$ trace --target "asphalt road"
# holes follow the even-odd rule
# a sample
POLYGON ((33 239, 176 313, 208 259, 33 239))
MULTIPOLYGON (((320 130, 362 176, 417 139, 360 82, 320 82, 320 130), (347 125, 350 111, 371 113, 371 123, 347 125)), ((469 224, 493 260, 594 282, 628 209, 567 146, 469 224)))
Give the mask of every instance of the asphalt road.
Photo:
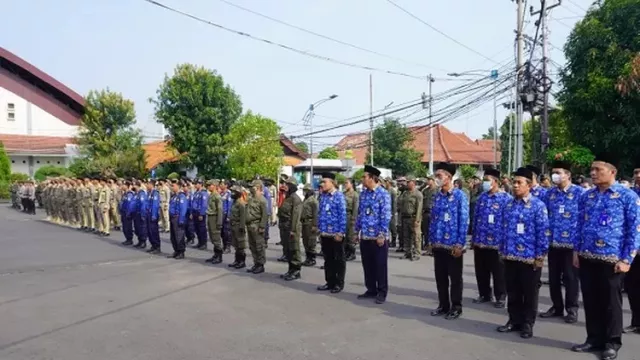
MULTIPOLYGON (((0 338, 0 360, 82 360, 105 359, 113 360, 238 359, 457 359, 595 359, 595 355, 571 353, 568 349, 585 338, 583 314, 578 324, 568 325, 559 320, 538 320, 533 339, 523 340, 516 334, 499 334, 494 329, 506 321, 506 311, 470 303, 476 292, 472 255, 465 258, 464 315, 454 322, 432 317, 428 312, 438 304, 431 257, 412 263, 393 256, 390 260, 390 291, 386 305, 377 305, 368 300, 357 300, 356 295, 364 291, 360 262, 349 262, 345 291, 337 295, 318 293, 314 288, 324 282, 320 268, 303 269, 302 280, 286 283, 277 276, 286 271, 285 264, 274 262, 281 249, 274 245, 277 229, 271 228, 272 240, 268 252, 267 272, 257 276, 226 268, 232 257, 228 254, 222 266, 204 265, 209 252, 188 250, 186 260, 178 261, 120 246, 122 235, 115 231, 110 238, 102 238, 44 222, 41 218, 23 215, 2 205, 0 209, 0 338)), ((640 335, 625 336, 619 359, 640 359, 640 335)), ((541 290, 540 309, 545 310, 550 304, 547 286, 541 290)), ((165 237, 162 251, 170 253, 170 245, 165 237)), ((626 309, 624 322, 629 323, 630 313, 626 309)))

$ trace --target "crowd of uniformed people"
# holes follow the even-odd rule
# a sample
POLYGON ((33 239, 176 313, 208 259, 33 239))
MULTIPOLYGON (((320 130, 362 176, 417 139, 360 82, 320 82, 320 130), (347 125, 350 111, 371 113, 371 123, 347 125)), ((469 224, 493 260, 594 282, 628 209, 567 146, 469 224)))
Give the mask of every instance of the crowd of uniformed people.
POLYGON ((234 249, 234 260, 227 266, 237 269, 245 268, 247 243, 254 262, 247 272, 259 274, 265 271, 269 228, 277 220, 283 252, 278 261, 288 262, 288 271, 280 277, 288 281, 300 278, 302 266, 315 266, 317 255, 324 258, 325 283, 317 290, 338 293, 343 290, 347 262, 355 259, 358 243, 364 274, 366 291, 359 298, 373 298, 379 305, 386 301, 388 286, 387 263, 389 248, 394 247, 409 260, 416 261, 423 255, 433 255, 439 306, 430 313, 453 321, 462 315, 463 257, 467 250, 472 250, 479 296, 472 301, 477 304, 490 303, 497 308, 507 307, 508 321, 496 329, 500 332, 519 332, 522 338, 532 338, 536 318, 562 317, 567 324, 578 321, 578 292, 582 289, 587 335, 585 343, 572 347, 575 352, 600 351, 602 360, 615 359, 622 342, 622 291, 624 282, 634 317, 624 333, 640 333, 640 261, 633 263, 640 241, 640 168, 635 174, 638 185, 631 188, 617 181, 616 160, 608 154, 600 154, 591 167, 592 186, 582 178, 574 185, 571 173, 572 164, 559 160, 550 165, 551 177, 547 176, 534 166, 520 168, 509 176, 502 176, 497 169, 485 169, 483 179, 472 179, 469 187, 453 179, 457 169, 451 164, 439 164, 433 177, 418 179, 411 176, 383 180, 378 169, 367 165, 357 192, 353 180, 348 179, 340 192, 334 173, 323 174, 318 195, 309 183, 302 188, 303 196, 298 196, 299 186, 293 177, 281 176, 279 190, 270 179, 243 182, 212 180, 120 180, 104 178, 80 179, 56 178, 42 183, 42 203, 51 221, 108 236, 111 228, 121 229, 128 245, 144 249, 149 241, 151 254, 160 254, 160 232, 169 232, 173 249, 172 258, 183 259, 187 242, 202 250, 206 250, 208 239, 213 243, 213 255, 207 262, 220 265, 224 254, 234 249), (546 261, 549 269, 549 289, 553 307, 538 314, 538 297, 541 285, 541 272, 546 261))

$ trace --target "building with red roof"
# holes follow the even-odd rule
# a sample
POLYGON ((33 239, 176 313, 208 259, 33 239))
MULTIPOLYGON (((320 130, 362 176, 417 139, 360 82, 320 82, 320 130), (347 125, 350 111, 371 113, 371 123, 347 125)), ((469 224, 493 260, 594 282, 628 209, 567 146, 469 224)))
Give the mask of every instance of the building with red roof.
POLYGON ((0 46, 0 139, 11 159, 12 171, 25 173, 32 176, 39 167, 47 165, 67 166, 71 158, 78 153, 73 140, 77 133, 84 110, 85 99, 80 95, 39 69, 0 46))

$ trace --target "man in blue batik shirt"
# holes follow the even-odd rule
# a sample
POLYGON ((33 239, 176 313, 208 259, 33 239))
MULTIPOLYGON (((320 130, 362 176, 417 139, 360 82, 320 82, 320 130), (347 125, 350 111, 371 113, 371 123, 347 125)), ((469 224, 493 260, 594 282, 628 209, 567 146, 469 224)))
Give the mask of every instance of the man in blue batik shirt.
POLYGON ((533 173, 533 178, 532 182, 531 195, 540 199, 544 201, 544 199, 548 190, 540 185, 538 181, 538 177, 541 173, 541 169, 533 165, 528 165, 525 167, 533 173))
POLYGON ((147 211, 147 224, 148 236, 151 247, 147 252, 153 254, 161 254, 161 243, 159 231, 159 224, 158 224, 160 213, 160 196, 159 191, 155 188, 156 180, 149 180, 147 183, 147 190, 149 193, 147 211))
POLYGON ((571 163, 557 159, 552 165, 552 181, 556 186, 547 191, 545 200, 548 212, 551 233, 550 246, 548 257, 549 277, 549 285, 552 307, 545 312, 540 314, 540 318, 562 317, 566 308, 567 314, 564 320, 568 323, 574 323, 578 321, 579 295, 579 282, 577 269, 573 265, 573 249, 579 238, 578 225, 578 208, 579 200, 584 190, 580 187, 571 183, 571 163), (563 283, 566 289, 566 297, 563 301, 562 288, 563 283))
POLYGON ((544 202, 531 194, 535 174, 527 168, 520 168, 514 173, 513 190, 514 198, 507 203, 503 215, 503 226, 500 252, 505 264, 505 272, 509 320, 506 325, 498 327, 498 332, 505 332, 520 331, 520 337, 527 339, 533 337, 533 328, 538 310, 539 282, 545 256, 548 252, 550 235, 548 213, 544 202))
MULTIPOLYGON (((318 291, 329 291, 332 293, 338 293, 342 291, 344 287, 344 281, 346 270, 345 239, 346 229, 346 202, 343 193, 337 189, 337 184, 335 180, 335 174, 330 173, 322 174, 322 181, 321 186, 323 190, 319 197, 318 228, 324 260, 325 284, 318 287, 318 291)), ((287 196, 298 196, 294 193, 287 196)))
POLYGON ((206 213, 208 206, 208 201, 209 195, 207 190, 203 186, 203 180, 198 178, 195 182, 195 191, 192 198, 192 206, 191 208, 194 227, 198 242, 195 247, 200 250, 207 250, 207 245, 208 235, 206 227, 206 213))
POLYGON ((501 190, 499 169, 485 169, 482 187, 483 192, 477 200, 473 220, 473 231, 472 244, 474 255, 474 265, 479 294, 478 298, 474 299, 473 303, 486 303, 492 301, 491 284, 491 279, 493 276, 494 293, 496 301, 494 305, 497 308, 505 308, 506 290, 504 271, 504 264, 500 256, 499 252, 503 222, 502 217, 506 203, 512 199, 511 195, 501 190))
POLYGON ((386 300, 388 289, 388 260, 389 238, 389 227, 391 219, 391 201, 390 194, 379 182, 380 170, 367 164, 364 169, 364 174, 362 180, 363 189, 360 195, 358 213, 355 225, 355 233, 360 244, 362 263, 365 280, 366 292, 357 297, 361 299, 374 297, 377 304, 383 304, 386 300))
POLYGON ((628 272, 636 254, 640 241, 640 200, 634 192, 614 182, 617 171, 616 163, 618 158, 615 154, 602 153, 598 155, 592 164, 590 174, 595 187, 584 193, 579 201, 579 240, 574 250, 574 265, 580 268, 579 273, 586 321, 587 337, 585 343, 572 347, 573 351, 580 352, 603 351, 601 358, 605 360, 615 359, 621 345, 622 325, 622 298, 621 293, 624 274, 628 272))
POLYGON ((462 303, 463 281, 462 277, 463 263, 463 255, 466 244, 466 239, 469 223, 469 201, 463 191, 453 186, 453 175, 457 172, 454 164, 440 163, 435 174, 436 186, 440 188, 434 197, 434 202, 431 215, 430 236, 434 259, 435 276, 439 301, 439 306, 431 312, 432 316, 444 315, 447 320, 457 319, 462 313, 462 303))

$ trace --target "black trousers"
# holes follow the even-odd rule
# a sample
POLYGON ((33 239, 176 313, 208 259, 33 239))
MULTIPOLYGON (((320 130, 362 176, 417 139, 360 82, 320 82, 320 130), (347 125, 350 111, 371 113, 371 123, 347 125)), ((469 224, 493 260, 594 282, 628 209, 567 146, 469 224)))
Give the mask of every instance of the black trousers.
POLYGON ((492 277, 494 288, 493 294, 496 300, 504 301, 506 298, 506 289, 504 263, 501 258, 498 250, 476 247, 474 250, 474 261, 475 271, 479 295, 484 298, 492 298, 491 279, 492 277))
POLYGON ((541 274, 541 268, 534 267, 534 265, 522 262, 509 260, 504 260, 505 268, 505 274, 507 293, 507 300, 509 320, 512 324, 519 326, 525 324, 533 325, 537 316, 538 308, 539 289, 538 284, 541 274))
POLYGON ((360 242, 360 248, 366 288, 368 294, 380 294, 386 298, 388 290, 388 254, 389 244, 386 240, 383 246, 378 246, 376 240, 365 240, 360 242))
POLYGON ((578 270, 573 265, 573 249, 557 248, 551 247, 548 254, 549 282, 550 295, 555 311, 562 314, 566 308, 567 311, 577 311, 579 307, 579 283, 578 270), (563 302, 562 289, 563 282, 566 290, 566 295, 563 302))
POLYGON ((430 230, 431 214, 430 212, 424 213, 423 211, 422 218, 421 227, 422 235, 421 233, 422 239, 422 245, 423 249, 425 249, 430 245, 429 232, 430 230))
POLYGON ((617 349, 621 346, 621 341, 623 322, 622 299, 622 293, 623 273, 614 273, 614 264, 584 258, 580 258, 580 268, 579 272, 583 299, 587 332, 587 341, 596 346, 610 346, 617 349))
POLYGON ((463 278, 462 279, 463 263, 463 256, 456 258, 452 255, 450 250, 442 249, 434 249, 434 261, 435 275, 439 301, 439 307, 446 311, 453 310, 458 310, 462 308, 463 278))
POLYGON ((345 243, 345 239, 339 242, 333 237, 329 237, 321 236, 321 248, 324 255, 324 268, 326 284, 330 287, 335 287, 344 288, 344 282, 346 270, 345 243))
POLYGON ((640 256, 636 256, 636 257, 632 264, 629 272, 625 275, 624 282, 624 286, 627 293, 629 299, 630 307, 632 314, 631 326, 640 327, 640 256))
POLYGON ((184 253, 186 248, 185 237, 185 224, 179 224, 178 220, 178 216, 172 216, 170 219, 170 238, 173 248, 174 252, 179 253, 184 253))

